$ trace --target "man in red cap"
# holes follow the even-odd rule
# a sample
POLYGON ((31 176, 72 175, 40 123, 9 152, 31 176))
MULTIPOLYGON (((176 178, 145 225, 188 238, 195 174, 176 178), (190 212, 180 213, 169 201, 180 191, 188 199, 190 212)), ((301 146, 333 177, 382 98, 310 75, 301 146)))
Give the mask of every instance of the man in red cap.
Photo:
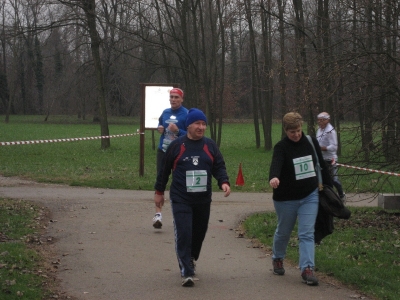
MULTIPOLYGON (((170 103, 170 108, 165 109, 159 118, 159 122, 157 130, 161 134, 157 151, 157 175, 160 169, 161 162, 170 143, 178 137, 186 134, 186 128, 185 124, 188 112, 188 110, 184 107, 182 105, 184 94, 183 90, 179 88, 174 88, 170 90, 170 95, 169 99, 170 103)), ((153 219, 153 227, 157 229, 161 229, 162 225, 162 206, 156 206, 156 213, 153 219)))

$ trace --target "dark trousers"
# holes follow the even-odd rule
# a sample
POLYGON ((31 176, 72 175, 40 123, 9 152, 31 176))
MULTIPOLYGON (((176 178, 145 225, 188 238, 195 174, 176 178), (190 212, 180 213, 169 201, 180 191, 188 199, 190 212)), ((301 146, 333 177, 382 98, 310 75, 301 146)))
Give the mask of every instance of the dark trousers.
POLYGON ((332 178, 333 184, 335 187, 340 197, 343 197, 344 194, 341 182, 339 181, 337 173, 338 173, 338 170, 336 162, 333 165, 331 161, 326 161, 324 162, 328 165, 330 174, 332 178))
POLYGON ((190 263, 192 257, 196 260, 198 260, 203 242, 207 231, 210 214, 210 210, 211 202, 207 203, 196 204, 175 202, 170 201, 174 220, 175 242, 175 248, 179 265, 181 270, 181 276, 194 276, 194 271, 190 263))
POLYGON ((156 165, 157 175, 158 175, 159 170, 160 172, 162 160, 165 155, 165 152, 158 148, 157 149, 156 165))

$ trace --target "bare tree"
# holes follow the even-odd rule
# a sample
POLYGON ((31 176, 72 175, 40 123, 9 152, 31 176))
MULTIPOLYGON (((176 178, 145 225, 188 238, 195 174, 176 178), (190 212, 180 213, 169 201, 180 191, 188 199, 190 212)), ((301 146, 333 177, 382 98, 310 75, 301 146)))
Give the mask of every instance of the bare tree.
POLYGON ((251 68, 252 90, 252 95, 251 93, 253 108, 253 121, 255 132, 256 143, 256 147, 259 148, 261 143, 259 123, 259 104, 258 106, 260 95, 259 96, 260 88, 260 83, 258 61, 258 56, 256 44, 256 39, 253 24, 252 4, 250 0, 245 0, 244 2, 247 21, 248 22, 249 30, 250 41, 249 46, 251 61, 251 68))
MULTIPOLYGON (((273 145, 272 144, 272 115, 274 87, 272 76, 273 72, 272 47, 272 23, 271 16, 262 9, 260 9, 262 24, 262 53, 263 59, 262 70, 260 78, 261 89, 260 100, 260 114, 263 128, 264 146, 265 150, 271 150, 273 145)), ((272 9, 272 4, 270 0, 267 1, 268 10, 272 9)), ((264 1, 260 1, 261 7, 264 5, 264 1)))
MULTIPOLYGON (((103 136, 109 136, 109 131, 108 124, 106 103, 105 88, 103 70, 100 54, 100 49, 101 39, 97 30, 96 19, 97 19, 96 8, 96 4, 95 0, 71 1, 66 1, 58 0, 62 3, 66 5, 74 5, 80 8, 84 11, 86 19, 87 24, 87 28, 91 41, 91 50, 94 63, 96 76, 99 101, 100 116, 101 134, 103 136)), ((101 148, 105 149, 110 147, 110 138, 101 138, 101 148)))
MULTIPOLYGON (((279 32, 279 70, 278 68, 279 76, 279 82, 280 106, 279 117, 283 117, 284 113, 282 112, 286 111, 287 104, 286 97, 287 90, 286 81, 286 77, 287 69, 286 71, 285 46, 285 30, 284 15, 286 4, 286 0, 277 0, 278 4, 278 18, 279 26, 278 24, 279 32)), ((284 134, 282 127, 282 135, 284 134)))
POLYGON ((11 104, 9 92, 7 73, 7 62, 6 47, 5 24, 5 1, 2 1, 1 6, 1 10, 3 22, 2 26, 1 37, 2 59, 2 63, 0 66, 0 97, 2 101, 3 107, 5 108, 6 112, 5 122, 8 123, 9 121, 9 116, 11 108, 11 104))
MULTIPOLYGON (((400 75, 398 18, 400 9, 396 0, 373 1, 369 0, 313 1, 291 0, 230 1, 192 0, 147 0, 51 1, 47 0, 35 1, 4 0, 7 4, 2 12, 2 61, 0 68, 7 77, 3 82, 8 84, 9 101, 1 89, 0 110, 12 113, 38 114, 43 107, 47 113, 74 113, 83 118, 90 114, 104 122, 108 115, 138 115, 140 106, 138 86, 140 82, 179 82, 186 93, 185 105, 189 107, 197 106, 205 110, 209 118, 210 134, 219 144, 222 139, 223 118, 251 118, 254 124, 255 146, 270 149, 272 119, 280 119, 288 110, 296 110, 302 113, 307 122, 307 133, 313 133, 316 113, 321 110, 328 110, 343 146, 359 140, 354 155, 342 158, 357 165, 372 162, 384 166, 399 166, 399 108, 400 96, 398 84, 400 75), (345 131, 351 132, 352 140, 348 139, 345 131)), ((109 127, 102 127, 104 133, 109 127)))

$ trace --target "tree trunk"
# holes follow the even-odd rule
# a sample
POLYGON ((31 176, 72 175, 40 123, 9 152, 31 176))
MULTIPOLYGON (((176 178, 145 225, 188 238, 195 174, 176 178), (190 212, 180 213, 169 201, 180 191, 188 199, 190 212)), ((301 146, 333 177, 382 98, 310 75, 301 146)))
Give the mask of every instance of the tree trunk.
POLYGON ((303 73, 302 82, 301 84, 303 88, 303 100, 299 104, 302 102, 306 105, 304 109, 307 114, 307 132, 311 135, 315 135, 314 120, 313 108, 315 105, 314 101, 311 99, 310 78, 308 66, 307 54, 305 44, 305 24, 304 20, 302 0, 293 0, 293 4, 295 12, 296 18, 296 29, 297 33, 296 35, 299 47, 300 57, 299 56, 300 61, 299 64, 303 73))
POLYGON ((219 65, 220 70, 218 94, 217 100, 218 102, 218 112, 219 120, 218 124, 218 129, 216 132, 217 136, 216 137, 216 142, 219 147, 221 143, 222 130, 223 116, 223 103, 225 83, 225 72, 226 50, 225 31, 223 19, 223 13, 220 0, 217 0, 218 13, 220 33, 221 52, 220 57, 220 67, 219 65))
POLYGON ((285 44, 285 34, 284 19, 284 14, 286 3, 287 1, 277 0, 278 4, 279 16, 279 25, 278 29, 279 33, 279 45, 280 49, 279 58, 279 74, 280 96, 280 103, 281 101, 280 109, 280 113, 279 115, 283 117, 284 113, 287 109, 286 90, 287 89, 286 84, 286 75, 285 44))
POLYGON ((251 56, 251 62, 252 92, 251 94, 253 106, 253 121, 255 133, 256 143, 256 148, 260 148, 260 140, 259 115, 258 113, 259 109, 258 101, 259 97, 259 86, 260 88, 259 79, 259 75, 257 53, 257 49, 255 39, 255 35, 253 27, 251 8, 251 0, 245 0, 245 5, 246 17, 248 22, 249 28, 250 41, 249 45, 251 56))
MULTIPOLYGON (((261 88, 260 109, 262 113, 262 120, 264 143, 264 150, 272 150, 272 112, 273 90, 273 82, 271 77, 272 69, 272 35, 271 16, 267 14, 264 10, 261 10, 260 13, 262 20, 262 34, 263 42, 262 40, 263 58, 263 73, 261 77, 261 81, 264 88, 261 88)), ((269 9, 271 6, 271 0, 267 0, 269 9)))
MULTIPOLYGON (((100 123, 101 127, 101 136, 109 136, 109 132, 106 106, 104 80, 101 61, 100 54, 100 38, 96 28, 96 19, 95 4, 95 0, 84 0, 82 5, 87 21, 89 34, 91 39, 91 50, 94 62, 95 71, 96 75, 99 101, 100 123)), ((110 138, 101 138, 101 148, 105 149, 110 147, 110 138)))

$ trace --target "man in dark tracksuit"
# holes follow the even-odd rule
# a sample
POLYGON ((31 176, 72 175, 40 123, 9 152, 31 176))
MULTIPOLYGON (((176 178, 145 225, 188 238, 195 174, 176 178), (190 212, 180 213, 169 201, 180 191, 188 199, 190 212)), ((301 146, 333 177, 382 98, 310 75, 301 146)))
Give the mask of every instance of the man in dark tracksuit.
POLYGON ((175 246, 182 279, 182 286, 193 286, 194 264, 199 257, 203 241, 207 232, 212 198, 212 177, 216 178, 218 185, 225 193, 226 198, 230 193, 230 185, 223 157, 214 141, 203 136, 207 125, 207 119, 202 111, 194 108, 189 110, 186 122, 187 134, 172 141, 165 154, 155 185, 155 194, 154 199, 156 206, 162 206, 164 201, 164 192, 172 170, 172 181, 170 189, 170 201, 174 219, 175 239, 175 246))

